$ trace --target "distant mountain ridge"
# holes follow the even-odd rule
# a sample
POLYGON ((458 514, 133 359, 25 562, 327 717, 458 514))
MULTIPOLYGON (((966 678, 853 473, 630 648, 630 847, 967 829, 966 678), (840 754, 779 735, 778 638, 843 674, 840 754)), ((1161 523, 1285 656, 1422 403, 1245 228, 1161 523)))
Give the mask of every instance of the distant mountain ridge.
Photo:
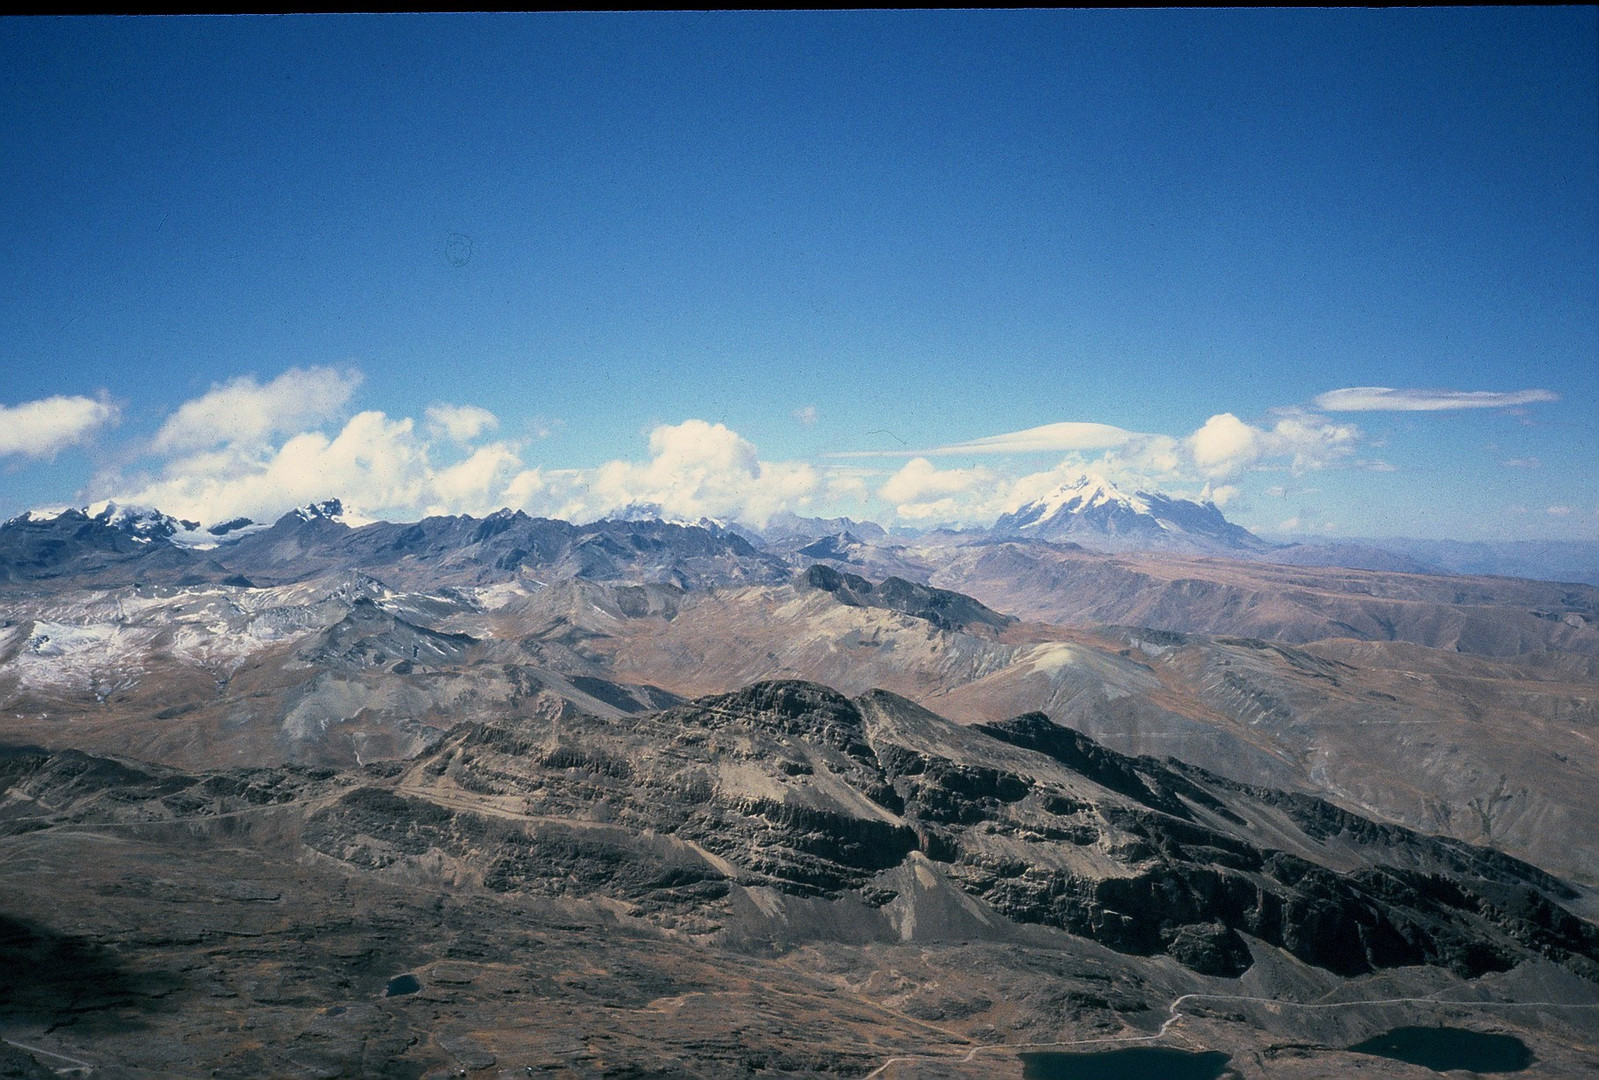
POLYGON ((332 498, 288 512, 272 524, 227 522, 221 533, 150 510, 129 511, 115 507, 92 516, 78 509, 24 514, 0 525, 0 583, 71 579, 75 584, 109 586, 142 583, 176 585, 245 581, 255 584, 282 584, 337 570, 381 571, 386 579, 402 585, 414 578, 468 586, 510 580, 524 573, 547 579, 583 576, 596 580, 630 579, 689 587, 714 584, 775 582, 789 577, 788 566, 730 530, 653 520, 601 521, 581 526, 504 509, 481 519, 467 515, 431 517, 415 523, 345 524, 341 501, 332 498))
POLYGON ((242 562, 271 564, 270 581, 309 572, 295 561, 308 556, 323 569, 342 559, 385 561, 402 546, 411 564, 427 558, 461 568, 487 560, 490 578, 533 556, 534 564, 552 556, 552 546, 583 535, 577 561, 603 574, 616 557, 597 536, 631 533, 676 537, 672 547, 706 534, 733 557, 799 565, 815 560, 874 566, 882 573, 923 579, 930 570, 891 559, 908 544, 918 547, 1035 541, 1113 554, 1152 551, 1294 565, 1430 575, 1485 575, 1599 585, 1599 541, 1466 542, 1399 538, 1319 540, 1274 544, 1231 522, 1208 498, 1197 502, 1142 490, 1129 494, 1103 478, 1087 474, 998 518, 991 529, 890 532, 872 521, 776 514, 758 529, 737 521, 668 519, 655 506, 635 505, 605 520, 581 525, 504 509, 480 519, 468 515, 431 517, 419 522, 373 522, 352 526, 340 499, 330 498, 300 507, 269 524, 242 517, 209 525, 169 515, 158 509, 106 501, 81 508, 54 507, 28 510, 0 524, 0 583, 74 576, 88 583, 197 583, 267 571, 260 565, 238 570, 242 562), (525 541, 491 539, 507 529, 525 541), (355 531, 348 546, 333 537, 355 531), (424 556, 416 544, 434 548, 424 556), (307 548, 312 533, 322 538, 307 548))
POLYGON ((1212 501, 1196 502, 1145 491, 1127 494, 1103 477, 1087 473, 997 519, 991 531, 996 535, 1073 541, 1091 548, 1115 551, 1150 548, 1206 553, 1259 554, 1275 546, 1228 520, 1212 501))

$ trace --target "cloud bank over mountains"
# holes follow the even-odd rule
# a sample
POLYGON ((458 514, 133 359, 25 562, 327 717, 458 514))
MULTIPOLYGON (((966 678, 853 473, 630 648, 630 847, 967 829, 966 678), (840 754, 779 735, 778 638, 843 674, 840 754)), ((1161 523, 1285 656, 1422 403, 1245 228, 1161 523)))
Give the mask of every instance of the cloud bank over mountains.
MULTIPOLYGON (((754 445, 724 425, 693 419, 651 430, 646 461, 617 460, 584 470, 541 468, 526 461, 527 446, 517 440, 484 440, 500 427, 497 415, 477 405, 437 403, 427 408, 421 422, 367 409, 339 421, 361 380, 359 372, 295 368, 264 384, 242 376, 177 407, 142 450, 139 467, 97 476, 88 495, 155 507, 180 517, 212 522, 243 516, 262 520, 327 496, 340 497, 354 518, 407 519, 448 512, 482 515, 506 506, 584 521, 632 507, 649 507, 679 518, 734 518, 760 524, 779 510, 807 509, 820 500, 864 501, 870 491, 850 470, 822 471, 804 462, 762 462, 754 445)), ((10 411, 22 414, 56 408, 46 401, 10 411)))
MULTIPOLYGON (((1544 389, 1501 393, 1356 387, 1325 392, 1307 406, 1284 408, 1255 424, 1228 412, 1217 413, 1185 436, 1139 432, 1101 423, 1066 421, 916 450, 833 452, 813 462, 765 460, 750 440, 723 424, 694 418, 649 429, 643 460, 615 459, 591 468, 551 468, 531 459, 529 440, 497 437, 501 418, 476 404, 435 402, 417 420, 373 410, 349 412, 364 377, 356 369, 292 368, 267 382, 246 375, 222 383, 171 411, 151 439, 131 445, 123 464, 97 475, 80 497, 154 506, 177 516, 215 523, 241 516, 264 520, 318 499, 338 496, 356 518, 402 520, 447 513, 487 514, 504 506, 582 522, 634 508, 690 521, 706 517, 762 525, 775 513, 869 515, 919 526, 986 524, 1091 470, 1130 490, 1141 488, 1229 503, 1245 473, 1270 471, 1300 474, 1335 467, 1392 470, 1391 464, 1356 457, 1371 441, 1356 425, 1325 414, 1353 411, 1429 411, 1510 407, 1557 400, 1544 389), (934 459, 953 456, 993 459, 995 463, 943 468, 934 459)), ((0 454, 39 458, 87 441, 119 418, 115 404, 87 397, 55 397, 0 409, 0 454)))

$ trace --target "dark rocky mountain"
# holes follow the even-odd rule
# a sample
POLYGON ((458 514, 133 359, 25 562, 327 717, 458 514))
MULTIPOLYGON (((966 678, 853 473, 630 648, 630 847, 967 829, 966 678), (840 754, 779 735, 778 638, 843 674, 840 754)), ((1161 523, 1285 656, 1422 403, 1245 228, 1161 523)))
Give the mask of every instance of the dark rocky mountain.
POLYGON ((830 593, 845 605, 885 608, 927 621, 942 630, 953 631, 997 633, 1015 622, 1014 618, 997 613, 965 595, 910 582, 900 578, 889 577, 876 584, 858 575, 842 574, 821 562, 813 565, 800 578, 805 586, 830 593))
POLYGON ((800 570, 820 561, 841 570, 875 578, 898 577, 925 583, 941 559, 938 554, 929 559, 904 543, 891 538, 865 540, 852 531, 847 531, 816 537, 802 536, 764 544, 762 549, 783 559, 800 570))
MULTIPOLYGON (((1167 752, 1240 780, 1328 794, 1350 810, 1468 840, 1481 840, 1588 883, 1599 883, 1591 737, 1599 656, 1593 596, 1544 583, 1381 575, 1142 555, 1107 556, 1040 541, 993 543, 921 554, 947 559, 932 585, 827 561, 770 584, 736 585, 710 564, 693 588, 639 573, 654 558, 682 568, 684 548, 640 554, 601 531, 573 551, 559 534, 544 556, 561 562, 479 580, 483 554, 433 576, 408 543, 368 559, 385 565, 269 586, 236 576, 215 584, 73 587, 69 580, 12 584, 0 597, 0 714, 13 737, 54 747, 132 754, 190 768, 286 761, 342 766, 422 752, 459 721, 578 711, 618 717, 765 679, 802 676, 854 694, 885 687, 969 724, 1038 710, 1129 753, 1167 752)), ((313 520, 286 524, 324 531, 337 545, 381 534, 313 520)), ((466 537, 492 523, 433 519, 421 531, 454 524, 466 537)), ((635 523, 623 535, 642 545, 648 527, 635 523)), ((733 570, 772 565, 732 556, 733 570)), ((701 531, 703 551, 726 552, 701 531)))
POLYGON ((1560 1076, 1599 1056, 1599 1036, 1577 1021, 1599 996, 1592 918, 1599 909, 1599 811, 1593 808, 1599 596, 1581 585, 1306 567, 1166 552, 1107 553, 1023 534, 799 535, 759 545, 730 527, 633 520, 578 526, 511 513, 352 527, 332 500, 278 519, 215 530, 119 508, 17 518, 0 529, 0 742, 28 745, 0 758, 0 959, 34 976, 0 992, 0 1031, 57 1069, 104 1065, 129 1075, 188 1075, 190 1057, 232 1076, 409 1075, 487 1068, 554 1075, 1021 1075, 1006 1043, 1153 1042, 1167 1027, 1229 1053, 1240 1076, 1309 1076, 1357 1069, 1339 1047, 1441 1015, 1438 997, 1488 1001, 1471 1019, 1518 1032, 1560 1076), (755 1018, 727 1036, 729 1013, 755 1018))
POLYGON ((808 559, 838 561, 847 563, 858 561, 860 551, 864 545, 860 539, 847 531, 812 540, 808 537, 803 538, 810 542, 794 550, 794 554, 808 559))
POLYGON ((1238 785, 1195 769, 1117 754, 1037 713, 974 729, 956 726, 899 697, 876 691, 853 701, 813 683, 762 683, 667 710, 649 723, 572 718, 484 725, 455 736, 408 768, 402 796, 369 787, 352 792, 308 822, 307 843, 358 865, 391 867, 433 850, 475 871, 490 890, 549 889, 552 884, 540 846, 487 850, 471 841, 484 833, 437 819, 432 790, 515 797, 550 821, 586 819, 598 798, 608 807, 606 836, 574 851, 569 878, 677 924, 695 922, 700 933, 717 932, 733 888, 770 888, 783 896, 850 902, 883 913, 882 934, 895 928, 893 870, 908 864, 930 869, 1011 922, 1054 926, 1133 955, 1168 954, 1198 973, 1237 977, 1253 963, 1243 932, 1340 976, 1417 963, 1441 966, 1469 979, 1541 955, 1599 981, 1599 930, 1560 909, 1578 894, 1550 876, 1498 853, 1373 823, 1319 800, 1238 785), (650 838, 629 839, 645 832, 686 842, 677 859, 651 870, 650 838))
POLYGON ((1022 1063, 1004 1043, 1146 1045, 1169 1029, 1227 1056, 1243 1078, 1358 1074, 1363 1059, 1343 1050, 1394 1026, 1446 1017, 1516 1035, 1553 1073, 1579 1075, 1594 1048, 1590 1014, 1599 998, 1599 929, 1571 914, 1566 884, 1500 853, 1373 822, 1314 798, 1240 784, 1174 762, 1121 755, 1035 714, 964 728, 887 692, 848 698, 811 683, 767 682, 649 714, 608 719, 573 713, 462 724, 418 758, 341 771, 295 767, 188 772, 117 757, 13 746, 0 753, 0 952, 13 962, 0 1001, 7 1039, 37 1060, 135 1075, 422 1076, 496 1069, 495 1075, 868 1076, 901 1061, 914 1075, 1021 1077, 1022 1063))
POLYGON ((232 574, 210 558, 173 542, 175 536, 188 539, 200 530, 198 523, 181 521, 153 511, 132 511, 109 504, 94 513, 73 508, 51 513, 27 512, 0 525, 0 583, 63 580, 76 586, 114 584, 140 580, 193 583, 222 580, 232 574))
POLYGON ((998 518, 991 531, 996 536, 1014 536, 1073 541, 1093 549, 1112 551, 1150 549, 1216 553, 1260 553, 1274 546, 1229 521, 1212 501, 1200 503, 1149 492, 1124 493, 1104 478, 1086 474, 1050 493, 998 518))

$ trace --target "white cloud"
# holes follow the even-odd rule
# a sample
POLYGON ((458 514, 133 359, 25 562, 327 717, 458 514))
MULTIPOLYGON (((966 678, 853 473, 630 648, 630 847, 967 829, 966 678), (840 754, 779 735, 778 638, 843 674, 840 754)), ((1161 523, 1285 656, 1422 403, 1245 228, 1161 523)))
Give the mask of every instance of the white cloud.
POLYGON ((1014 478, 984 467, 939 469, 926 458, 916 458, 906 464, 880 487, 878 496, 895 505, 895 513, 903 519, 966 525, 991 523, 999 516, 1047 494, 1091 471, 1127 488, 1150 487, 1142 458, 1131 467, 1108 457, 1089 464, 1074 454, 1052 468, 1014 478))
POLYGON ((458 443, 469 443, 486 430, 492 430, 498 427, 498 418, 489 410, 470 405, 451 405, 442 403, 428 407, 426 413, 429 429, 433 434, 445 436, 458 443))
POLYGON ((468 440, 489 426, 480 410, 440 405, 429 412, 426 425, 367 411, 352 417, 335 436, 304 430, 275 445, 266 441, 200 447, 170 456, 150 475, 135 478, 105 477, 95 485, 100 493, 126 503, 154 505, 179 516, 211 522, 242 516, 271 521, 293 507, 333 496, 346 502, 347 518, 407 520, 428 514, 464 513, 482 515, 504 506, 582 521, 604 516, 632 505, 654 505, 666 516, 694 520, 702 516, 741 520, 759 526, 778 510, 804 511, 816 500, 864 502, 867 491, 863 477, 850 469, 827 474, 801 462, 762 462, 752 444, 725 426, 696 419, 652 429, 646 462, 616 460, 589 470, 549 470, 526 466, 516 443, 501 441, 475 446, 468 440))
POLYGON ((343 498, 355 517, 409 512, 427 503, 434 475, 427 459, 427 445, 416 437, 411 419, 392 421, 380 412, 363 412, 352 418, 334 439, 319 432, 297 433, 276 449, 230 448, 179 457, 167 462, 159 476, 117 499, 123 502, 152 505, 177 516, 212 522, 242 516, 267 521, 293 507, 329 497, 343 498))
MULTIPOLYGON (((173 413, 149 447, 161 453, 149 476, 97 483, 95 493, 210 522, 241 515, 263 521, 310 501, 337 496, 356 514, 402 521, 428 514, 487 514, 503 505, 581 522, 634 506, 652 506, 667 518, 740 520, 759 527, 778 511, 812 514, 860 513, 921 523, 984 524, 1091 471, 1127 490, 1158 491, 1235 506, 1243 497, 1241 473, 1274 469, 1300 473, 1333 465, 1379 470, 1393 467, 1354 456, 1365 441, 1358 427, 1306 410, 1278 411, 1262 424, 1219 412, 1185 438, 1136 432, 1105 424, 1062 422, 947 445, 913 456, 896 470, 761 460, 753 443, 723 424, 695 418, 652 428, 643 460, 618 459, 585 469, 552 469, 523 461, 531 436, 485 442, 501 425, 494 413, 472 405, 434 403, 419 421, 364 411, 335 431, 315 430, 347 402, 361 378, 358 373, 317 368, 289 371, 263 386, 246 377, 221 384, 173 413), (940 454, 1018 454, 1060 452, 1055 466, 1027 474, 975 465, 944 469, 934 464, 940 454)), ((816 407, 808 404, 792 414, 802 423, 816 419, 816 407)), ((1287 498, 1286 487, 1265 492, 1287 498)))
POLYGON ((911 520, 970 521, 979 516, 997 516, 1011 486, 990 470, 982 468, 940 470, 924 457, 917 457, 907 463, 881 486, 878 495, 895 506, 898 516, 911 520))
MULTIPOLYGON (((1214 485, 1247 469, 1288 467, 1297 473, 1346 461, 1362 440, 1359 429, 1312 413, 1295 411, 1278 417, 1269 428, 1250 424, 1230 413, 1218 413, 1186 438, 1135 432, 1107 424, 1064 422, 957 443, 918 453, 878 491, 881 497, 895 505, 900 516, 926 519, 936 512, 954 514, 948 520, 975 523, 1013 509, 1091 471, 1123 488, 1168 492, 1196 491, 1208 484, 1219 505, 1237 494, 1236 485, 1214 485), (977 469, 938 470, 929 459, 939 454, 1028 453, 1063 450, 1065 457, 1053 468, 1018 477, 977 469)), ((899 457, 899 452, 872 451, 829 455, 835 457, 899 457)))
POLYGON ((117 420, 117 409, 109 403, 87 397, 58 395, 12 406, 0 405, 0 456, 15 455, 39 458, 51 456, 63 449, 86 441, 95 430, 117 420))
POLYGON ((1260 463, 1286 460, 1295 472, 1321 468, 1351 454, 1360 441, 1360 430, 1352 425, 1335 423, 1313 414, 1290 414, 1268 429, 1251 426, 1228 412, 1213 416, 1186 440, 1185 444, 1197 468, 1208 477, 1225 477, 1260 463))
POLYGON ((973 520, 972 507, 968 501, 950 497, 936 500, 913 502, 898 505, 895 510, 899 517, 909 521, 956 524, 967 523, 973 520))
POLYGON ((428 514, 466 513, 482 517, 506 505, 510 488, 524 473, 521 460, 507 443, 498 442, 478 448, 466 459, 452 466, 438 470, 431 475, 430 486, 434 501, 428 508, 428 514))
POLYGON ((263 447, 272 436, 291 434, 336 418, 362 380, 359 372, 315 367, 306 369, 292 368, 263 386, 250 376, 237 377, 180 406, 165 422, 153 440, 152 449, 160 454, 197 450, 223 445, 263 447))
POLYGON ((821 470, 823 489, 817 500, 827 506, 838 506, 851 503, 864 505, 872 499, 871 483, 881 474, 873 470, 838 467, 821 470))
POLYGON ((1573 512, 1573 508, 1566 505, 1552 505, 1547 508, 1546 513, 1552 516, 1563 517, 1570 516, 1573 512))
POLYGON ((1199 429, 1190 436, 1188 442, 1194 461, 1203 471, 1220 474, 1233 471, 1252 463, 1261 455, 1262 432, 1229 413, 1221 413, 1213 416, 1199 429))
POLYGON ((1061 422, 948 445, 924 453, 942 454, 1058 452, 1108 449, 1124 445, 1136 437, 1135 433, 1110 425, 1086 422, 1061 422))
POLYGON ((1502 462, 1503 466, 1513 468, 1520 468, 1535 469, 1541 467, 1541 461, 1536 456, 1523 458, 1514 458, 1508 459, 1502 462))
POLYGON ((1212 487, 1208 482, 1200 494, 1201 499, 1207 499, 1219 508, 1224 507, 1240 495, 1240 489, 1235 485, 1221 485, 1212 487))
POLYGON ((1288 416, 1278 422, 1263 438, 1263 450, 1268 457, 1288 457, 1295 472, 1321 468, 1347 456, 1354 451, 1360 439, 1359 429, 1352 425, 1335 423, 1310 414, 1288 416))
POLYGON ((560 508, 561 517, 594 517, 635 504, 657 506, 665 516, 694 520, 700 517, 740 519, 758 527, 780 510, 802 510, 823 488, 823 476, 809 464, 761 462, 753 445, 723 424, 691 419, 676 425, 659 425, 649 435, 650 461, 643 463, 617 460, 572 476, 563 483, 552 484, 552 492, 565 488, 569 498, 560 508))
POLYGON ((836 452, 829 457, 870 457, 929 456, 982 454, 1008 454, 1102 450, 1120 447, 1143 436, 1112 425, 1084 422, 1061 422, 922 450, 836 452))
POLYGON ((941 470, 925 457, 918 457, 908 462, 885 483, 880 490, 882 497, 891 502, 910 502, 924 499, 930 495, 945 495, 965 492, 980 485, 993 483, 995 476, 990 470, 978 468, 941 470))
POLYGON ((1063 423, 956 444, 939 450, 1026 452, 1077 445, 1103 451, 1097 455, 1072 448, 1055 467, 1019 477, 983 468, 939 469, 931 462, 931 452, 917 455, 879 487, 878 493, 904 519, 969 524, 984 523, 1077 479, 1084 472, 1096 473, 1124 489, 1158 491, 1183 497, 1209 497, 1221 506, 1241 495, 1238 485, 1222 482, 1244 470, 1288 467, 1297 473, 1346 462, 1362 440, 1358 427, 1298 411, 1279 416, 1270 427, 1252 425, 1229 413, 1216 414, 1185 439, 1133 432, 1107 425, 1063 423))
POLYGON ((1150 435, 1141 438, 1125 447, 1110 451, 1102 459, 1104 474, 1113 479, 1120 477, 1127 483, 1136 476, 1157 487, 1165 479, 1178 478, 1188 471, 1182 452, 1182 445, 1179 440, 1165 435, 1150 435))
POLYGON ((1499 408, 1558 401, 1558 395, 1544 389, 1531 389, 1511 392, 1459 391, 1436 389, 1398 389, 1383 387, 1353 387, 1330 391, 1317 396, 1312 403, 1318 408, 1327 411, 1434 411, 1485 408, 1499 408))

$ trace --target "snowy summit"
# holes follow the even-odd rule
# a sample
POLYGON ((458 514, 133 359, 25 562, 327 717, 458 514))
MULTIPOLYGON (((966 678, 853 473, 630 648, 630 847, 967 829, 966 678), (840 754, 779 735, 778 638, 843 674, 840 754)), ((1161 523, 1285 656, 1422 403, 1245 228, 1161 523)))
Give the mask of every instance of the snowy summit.
POLYGON ((1230 524, 1212 501, 1197 502, 1146 491, 1126 493, 1102 476, 1086 473, 1046 495, 998 518, 993 528, 994 534, 1068 540, 1105 551, 1152 547, 1197 552, 1263 551, 1271 546, 1238 525, 1230 524))

